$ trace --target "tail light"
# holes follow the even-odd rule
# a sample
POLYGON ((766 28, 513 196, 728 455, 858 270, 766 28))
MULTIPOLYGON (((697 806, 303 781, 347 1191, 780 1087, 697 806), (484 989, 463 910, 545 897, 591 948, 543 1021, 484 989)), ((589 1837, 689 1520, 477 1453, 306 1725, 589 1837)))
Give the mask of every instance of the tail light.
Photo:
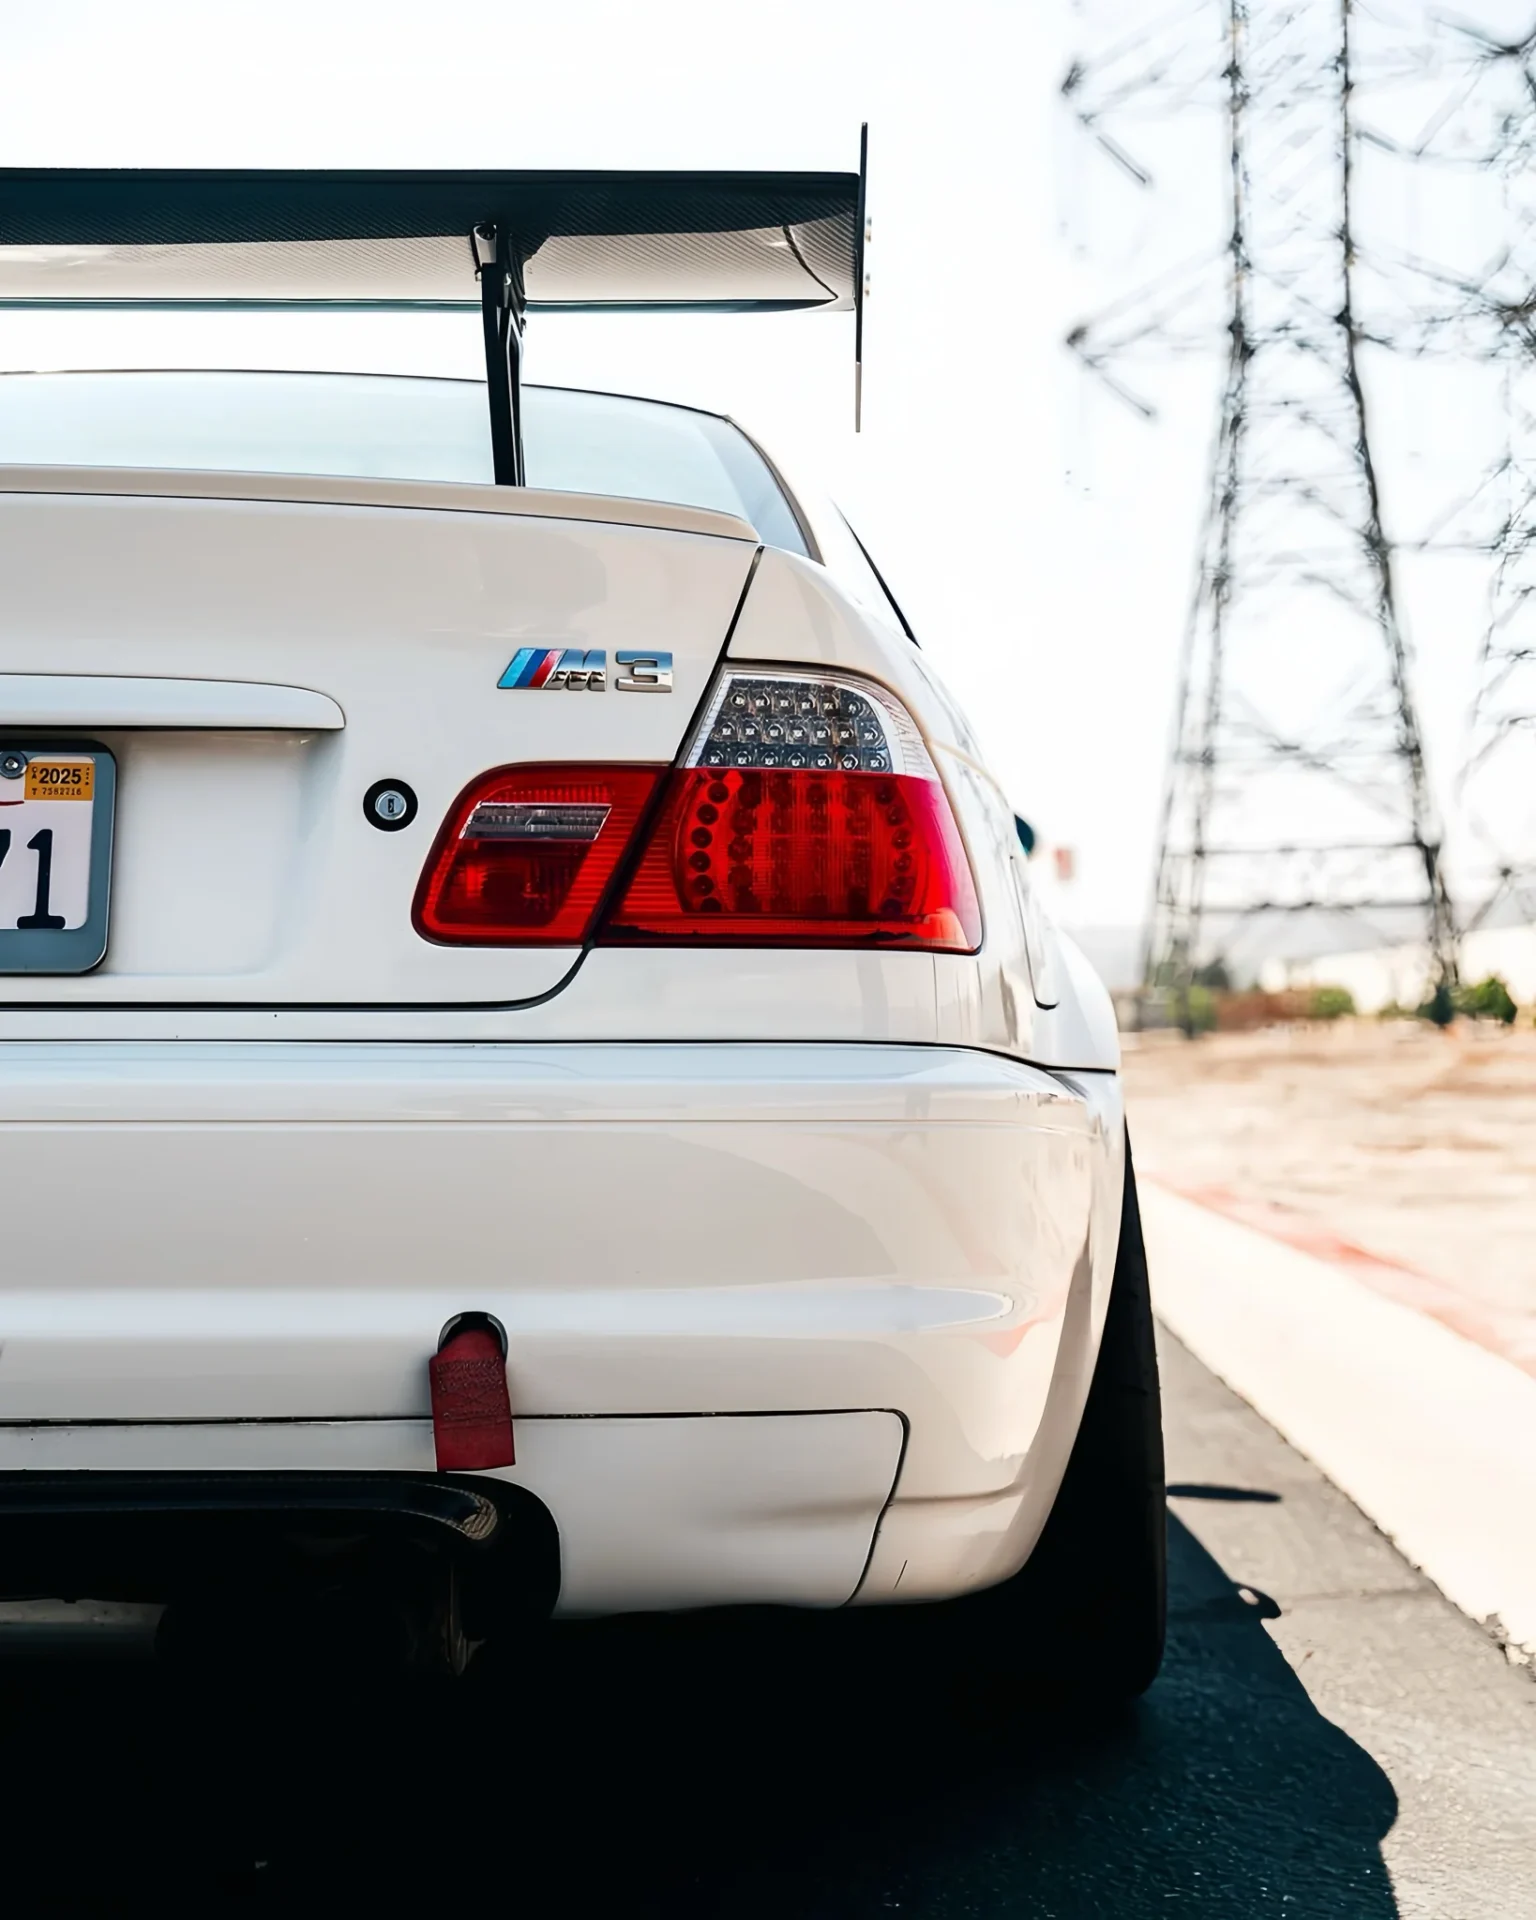
POLYGON ((946 794, 914 723, 894 697, 870 683, 835 674, 757 669, 723 676, 685 753, 652 807, 659 771, 637 767, 508 767, 474 784, 450 812, 417 893, 417 929, 435 940, 515 944, 530 942, 863 947, 972 952, 981 942, 981 920, 972 876, 946 794), (606 891, 619 897, 598 916, 606 891))
POLYGON ((444 823, 419 883, 412 917, 418 932, 432 941, 455 944, 581 944, 662 771, 652 766, 508 766, 481 777, 461 794, 444 823))
POLYGON ((599 935, 600 944, 687 942, 797 946, 898 946, 970 951, 980 942, 980 918, 972 877, 944 788, 910 717, 893 697, 869 683, 832 675, 758 671, 725 677, 668 788, 665 803, 627 887, 599 935))

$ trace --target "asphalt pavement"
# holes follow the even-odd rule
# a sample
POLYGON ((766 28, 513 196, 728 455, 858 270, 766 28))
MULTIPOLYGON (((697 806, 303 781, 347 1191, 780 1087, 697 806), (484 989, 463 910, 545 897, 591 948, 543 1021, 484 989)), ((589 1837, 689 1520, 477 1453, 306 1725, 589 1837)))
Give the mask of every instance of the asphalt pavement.
POLYGON ((1536 1913, 1536 1681, 1412 1570, 1351 1504, 1179 1346, 1164 1341, 1173 1591, 1165 1673, 1136 1711, 1099 1724, 1043 1716, 991 1727, 954 1705, 939 1675, 884 1660, 866 1672, 844 1639, 780 1623, 742 1620, 562 1628, 504 1653, 446 1694, 270 1682, 242 1669, 175 1678, 151 1661, 143 1632, 109 1624, 0 1627, 0 1739, 10 1911, 458 1913, 859 1920, 896 1913, 928 1919, 1177 1915, 1527 1920, 1536 1913))

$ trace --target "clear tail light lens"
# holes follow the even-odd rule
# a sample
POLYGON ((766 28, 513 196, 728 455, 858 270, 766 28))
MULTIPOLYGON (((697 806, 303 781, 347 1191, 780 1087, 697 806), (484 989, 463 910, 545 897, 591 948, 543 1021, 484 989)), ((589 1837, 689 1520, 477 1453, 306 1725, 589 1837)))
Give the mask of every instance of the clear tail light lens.
POLYGON ((580 944, 663 771, 653 766, 507 766, 481 777, 459 796, 443 825, 418 885, 413 917, 417 931, 429 940, 452 944, 580 944))
POLYGON ((725 676, 669 786, 632 877, 599 935, 599 943, 899 947, 972 952, 981 942, 981 920, 971 872, 945 791, 910 716, 884 689, 845 676, 764 669, 725 676))

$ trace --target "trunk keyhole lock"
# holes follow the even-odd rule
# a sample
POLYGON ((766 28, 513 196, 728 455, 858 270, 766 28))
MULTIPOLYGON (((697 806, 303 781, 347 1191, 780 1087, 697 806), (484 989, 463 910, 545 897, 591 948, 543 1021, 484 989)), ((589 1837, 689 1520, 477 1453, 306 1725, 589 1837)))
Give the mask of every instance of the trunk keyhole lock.
POLYGON ((382 831, 393 832, 409 826, 418 813, 418 801, 414 789, 399 779, 385 779, 376 782, 367 790, 363 800, 364 814, 371 825, 382 831))

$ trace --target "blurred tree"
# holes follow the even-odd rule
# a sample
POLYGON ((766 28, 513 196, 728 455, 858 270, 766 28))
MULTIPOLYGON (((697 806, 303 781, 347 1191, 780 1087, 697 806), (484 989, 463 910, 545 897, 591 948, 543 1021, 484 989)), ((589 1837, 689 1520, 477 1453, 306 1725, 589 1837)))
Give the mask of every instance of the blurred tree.
POLYGON ((1309 1016, 1314 1019, 1333 1020, 1356 1013, 1356 1005, 1350 989, 1335 985, 1325 985, 1314 988, 1309 1001, 1309 1016))
POLYGON ((1456 995, 1458 1011, 1475 1018, 1490 1019, 1512 1026, 1517 1014, 1517 1007, 1505 981, 1499 975, 1490 975, 1474 985, 1461 988, 1456 995))
POLYGON ((1455 1018, 1457 1011, 1455 992, 1447 981, 1443 978, 1435 987, 1430 996, 1418 1009, 1419 1015, 1442 1029, 1448 1028, 1455 1018))

